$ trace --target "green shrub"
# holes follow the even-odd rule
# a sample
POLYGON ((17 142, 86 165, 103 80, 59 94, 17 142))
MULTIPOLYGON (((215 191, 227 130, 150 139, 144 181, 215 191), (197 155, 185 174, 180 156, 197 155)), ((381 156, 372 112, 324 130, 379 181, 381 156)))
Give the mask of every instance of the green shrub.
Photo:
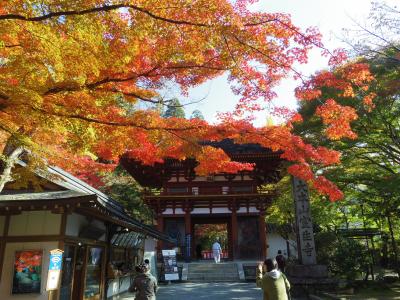
POLYGON ((371 260, 363 240, 355 240, 336 235, 334 232, 322 232, 316 235, 317 257, 318 263, 327 265, 331 273, 336 276, 350 280, 354 280, 360 277, 362 273, 368 270, 368 265, 370 264, 371 260))

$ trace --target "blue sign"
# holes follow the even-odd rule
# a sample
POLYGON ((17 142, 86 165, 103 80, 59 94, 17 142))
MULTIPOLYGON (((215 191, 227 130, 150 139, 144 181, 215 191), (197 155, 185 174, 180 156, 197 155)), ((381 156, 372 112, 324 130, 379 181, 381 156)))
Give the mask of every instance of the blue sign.
POLYGON ((53 270, 56 271, 61 270, 62 264, 62 253, 52 253, 54 254, 50 254, 50 257, 49 270, 53 270))

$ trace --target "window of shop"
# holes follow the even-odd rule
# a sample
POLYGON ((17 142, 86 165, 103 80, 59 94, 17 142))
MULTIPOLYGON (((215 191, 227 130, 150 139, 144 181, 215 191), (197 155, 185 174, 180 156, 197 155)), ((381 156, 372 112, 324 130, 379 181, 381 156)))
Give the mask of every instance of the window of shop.
POLYGON ((111 250, 110 264, 111 270, 109 270, 109 275, 115 278, 120 276, 124 276, 134 272, 135 266, 143 261, 144 249, 144 236, 138 233, 134 232, 128 232, 124 233, 117 234, 113 237, 112 242, 113 246, 111 250))
POLYGON ((70 300, 72 296, 73 281, 74 275, 75 254, 76 246, 72 245, 67 245, 64 247, 63 260, 62 273, 60 293, 60 300, 70 300))
POLYGON ((104 249, 100 247, 88 247, 87 264, 86 270, 85 279, 84 300, 99 300, 101 293, 102 271, 102 260, 104 249))

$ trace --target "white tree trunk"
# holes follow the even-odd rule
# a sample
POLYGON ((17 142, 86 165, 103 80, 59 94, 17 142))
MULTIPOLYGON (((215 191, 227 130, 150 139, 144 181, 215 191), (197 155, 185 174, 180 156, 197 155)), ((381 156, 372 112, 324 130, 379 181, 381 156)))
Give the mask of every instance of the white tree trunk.
POLYGON ((4 162, 4 166, 2 174, 0 176, 0 194, 2 191, 6 183, 11 181, 12 180, 11 171, 19 157, 24 151, 24 147, 16 147, 18 148, 14 149, 4 162))

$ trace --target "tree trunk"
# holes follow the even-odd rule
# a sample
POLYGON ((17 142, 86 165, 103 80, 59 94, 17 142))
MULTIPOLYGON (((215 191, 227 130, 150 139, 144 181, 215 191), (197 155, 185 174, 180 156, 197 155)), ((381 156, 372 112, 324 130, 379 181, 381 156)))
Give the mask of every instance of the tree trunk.
POLYGON ((12 180, 11 171, 19 157, 24 151, 24 147, 17 147, 9 154, 7 158, 4 162, 3 164, 2 173, 0 176, 0 194, 2 191, 6 183, 11 181, 12 180))
POLYGON ((393 228, 392 226, 392 222, 389 214, 388 213, 387 217, 389 229, 391 237, 392 246, 394 257, 395 269, 399 276, 400 276, 400 272, 398 262, 398 254, 396 242, 394 236, 393 228))

